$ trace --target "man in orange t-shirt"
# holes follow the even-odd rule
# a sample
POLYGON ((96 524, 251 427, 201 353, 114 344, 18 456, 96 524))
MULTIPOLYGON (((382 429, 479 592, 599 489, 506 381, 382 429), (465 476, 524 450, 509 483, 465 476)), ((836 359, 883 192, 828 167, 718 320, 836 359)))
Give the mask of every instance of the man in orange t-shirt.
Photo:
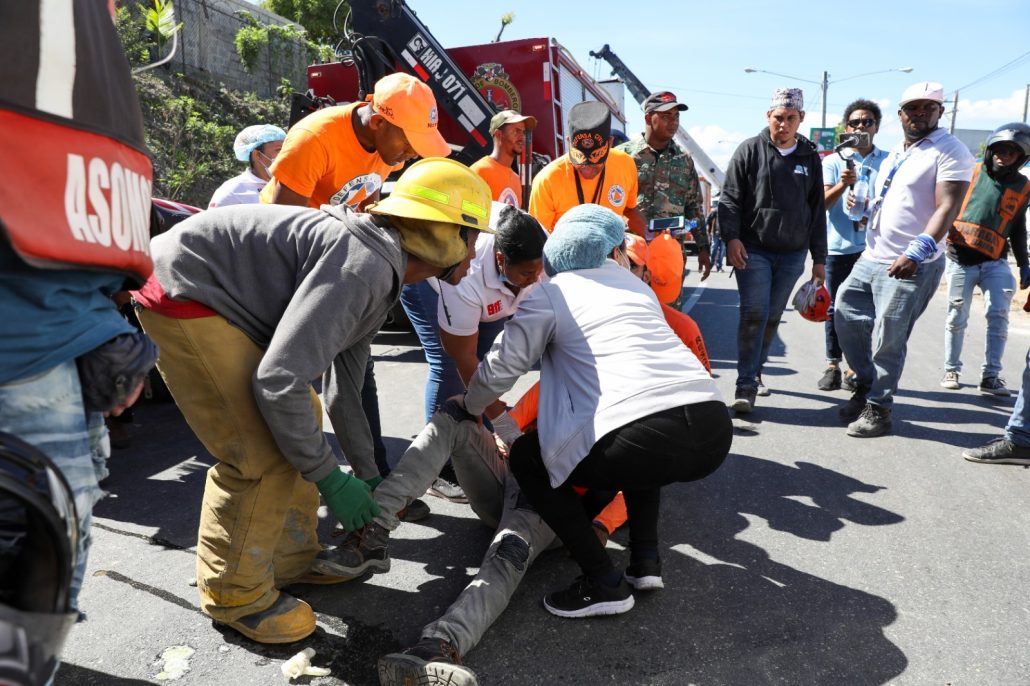
POLYGON ((636 207, 638 190, 636 165, 632 157, 612 148, 610 110, 599 101, 580 102, 572 108, 569 115, 569 152, 548 164, 534 179, 528 210, 550 233, 560 217, 571 208, 586 203, 598 204, 608 208, 627 219, 630 230, 640 235, 644 234, 646 219, 636 207))
POLYGON ((489 130, 493 138, 493 149, 490 155, 482 158, 469 167, 483 178, 492 189, 493 200, 522 208, 523 199, 521 180, 512 168, 515 158, 523 153, 525 148, 525 133, 535 128, 537 121, 534 117, 520 114, 510 109, 496 113, 491 120, 489 130))
MULTIPOLYGON (((262 203, 306 206, 316 208, 324 204, 349 206, 358 211, 378 200, 383 183, 390 173, 414 157, 446 157, 451 150, 437 129, 438 111, 434 95, 427 85, 404 72, 384 76, 375 85, 371 101, 322 109, 309 115, 291 127, 279 153, 270 169, 272 178, 259 195, 262 203)), ((369 355, 362 387, 362 407, 369 430, 367 434, 336 430, 337 435, 355 435, 355 445, 345 447, 348 461, 359 475, 388 474, 387 452, 382 439, 372 355, 369 355)), ((344 360, 337 358, 324 376, 323 395, 328 416, 334 427, 353 426, 354 414, 345 408, 340 398, 348 396, 341 389, 350 383, 344 360)), ((419 500, 406 515, 412 521, 428 516, 428 507, 419 500)))
POLYGON ((378 198, 379 192, 388 175, 414 157, 446 157, 451 150, 437 129, 438 113, 435 98, 428 86, 410 75, 395 72, 377 81, 371 101, 321 109, 292 126, 271 169, 272 179, 261 192, 261 202, 314 207, 343 204, 359 209, 378 198))

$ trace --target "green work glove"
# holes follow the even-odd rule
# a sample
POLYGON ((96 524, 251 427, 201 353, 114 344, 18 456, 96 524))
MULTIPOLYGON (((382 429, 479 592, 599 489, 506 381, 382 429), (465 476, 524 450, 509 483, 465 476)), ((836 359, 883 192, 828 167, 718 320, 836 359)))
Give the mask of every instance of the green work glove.
POLYGON ((337 518, 345 529, 353 531, 371 523, 380 510, 378 504, 372 499, 368 485, 363 481, 335 468, 330 474, 315 484, 330 510, 337 518))
POLYGON ((369 479, 363 480, 370 490, 374 490, 384 481, 384 477, 380 476, 376 476, 369 479))

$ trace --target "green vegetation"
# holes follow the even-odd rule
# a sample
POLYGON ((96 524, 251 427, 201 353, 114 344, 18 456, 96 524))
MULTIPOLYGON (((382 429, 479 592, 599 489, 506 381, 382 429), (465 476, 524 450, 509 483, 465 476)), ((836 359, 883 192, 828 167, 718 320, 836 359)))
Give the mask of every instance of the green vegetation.
POLYGON ((288 60, 295 59, 298 46, 303 46, 308 62, 326 62, 334 59, 335 52, 332 46, 318 43, 308 39, 305 29, 292 25, 266 24, 258 20, 249 12, 241 11, 236 13, 246 25, 239 30, 235 37, 236 50, 244 67, 250 72, 254 71, 262 54, 266 57, 268 70, 272 72, 281 70, 288 60))
MULTIPOLYGON (((246 126, 257 123, 271 123, 285 128, 289 117, 288 94, 293 90, 288 81, 283 83, 278 97, 269 99, 228 89, 223 85, 192 78, 160 68, 153 71, 135 74, 134 78, 143 113, 147 146, 154 164, 154 196, 167 198, 205 208, 212 193, 222 182, 242 171, 243 165, 234 158, 232 147, 236 134, 246 126)), ((157 47, 154 35, 126 8, 118 7, 116 25, 129 61, 134 67, 150 62, 157 47)))

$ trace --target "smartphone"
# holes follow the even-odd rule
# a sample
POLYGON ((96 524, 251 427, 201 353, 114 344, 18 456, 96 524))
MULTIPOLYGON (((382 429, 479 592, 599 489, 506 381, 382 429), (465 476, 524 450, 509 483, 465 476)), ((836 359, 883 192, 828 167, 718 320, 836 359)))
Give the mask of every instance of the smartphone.
POLYGON ((868 147, 871 143, 870 134, 867 132, 849 132, 840 135, 838 144, 836 148, 838 151, 845 148, 863 148, 868 147))
POLYGON ((656 218, 650 220, 648 226, 645 230, 645 239, 650 242, 652 240, 663 231, 668 230, 674 236, 689 233, 689 229, 684 229, 685 223, 683 215, 674 217, 656 218))

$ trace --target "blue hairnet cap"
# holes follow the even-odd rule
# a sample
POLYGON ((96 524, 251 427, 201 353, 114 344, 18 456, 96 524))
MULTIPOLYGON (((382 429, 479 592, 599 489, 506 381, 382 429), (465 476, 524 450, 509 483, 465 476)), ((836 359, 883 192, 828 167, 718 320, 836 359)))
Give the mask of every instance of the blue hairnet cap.
POLYGON ((553 232, 544 245, 544 260, 545 270, 549 276, 571 270, 599 268, 613 249, 625 241, 625 223, 622 217, 601 205, 585 204, 574 207, 564 214, 555 225, 553 232))
POLYGON ((249 162, 251 152, 263 144, 276 141, 283 141, 286 137, 286 132, 277 126, 267 124, 248 126, 240 131, 234 142, 234 152, 237 159, 242 162, 249 162))

